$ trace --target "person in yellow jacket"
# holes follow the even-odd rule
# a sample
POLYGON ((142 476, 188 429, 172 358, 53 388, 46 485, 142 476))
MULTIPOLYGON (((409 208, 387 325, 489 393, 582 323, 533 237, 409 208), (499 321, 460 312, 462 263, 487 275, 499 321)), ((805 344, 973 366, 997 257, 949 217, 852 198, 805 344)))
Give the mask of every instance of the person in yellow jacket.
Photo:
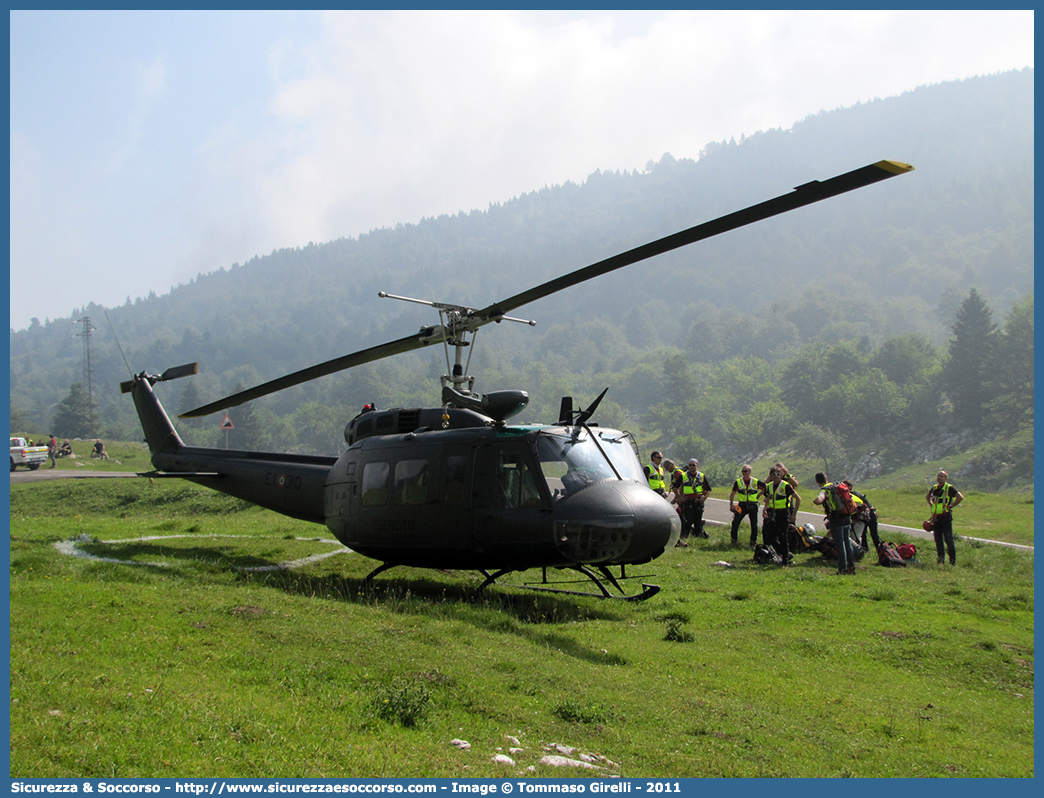
POLYGON ((731 528, 731 542, 733 546, 738 546, 738 529, 744 517, 749 517, 751 530, 750 537, 750 547, 754 548, 757 542, 758 532, 758 509, 760 497, 766 492, 766 484, 752 475, 752 469, 750 465, 744 464, 741 468, 741 474, 735 481, 729 496, 729 502, 733 512, 733 516, 731 528))
POLYGON ((820 491, 812 503, 825 509, 827 516, 827 521, 833 540, 838 560, 838 574, 855 574, 855 544, 851 537, 852 517, 844 505, 836 504, 839 500, 836 491, 830 492, 836 483, 830 482, 824 472, 817 472, 814 477, 820 491))
POLYGON ((705 501, 711 492, 712 488, 705 474, 698 469, 699 461, 694 458, 689 460, 684 477, 676 487, 675 494, 678 504, 681 509, 682 531, 682 539, 691 535, 702 538, 709 538, 709 534, 705 531, 703 518, 705 501))
MULTIPOLYGON (((667 498, 674 505, 681 519, 683 506, 681 502, 682 490, 682 484, 686 478, 686 474, 685 470, 677 467, 673 461, 669 459, 664 459, 663 464, 667 486, 669 494, 667 498)), ((675 546, 683 548, 688 547, 688 543, 684 539, 684 537, 680 537, 675 546)))
POLYGON ((664 478, 667 490, 669 495, 668 498, 671 503, 676 503, 678 489, 685 476, 684 470, 676 466, 673 460, 668 458, 662 461, 664 472, 664 478))
POLYGON ((650 456, 651 463, 644 466, 643 469, 648 482, 649 487, 663 497, 667 499, 667 484, 665 480, 665 476, 664 469, 662 465, 663 456, 660 451, 654 451, 650 456))
POLYGON ((944 564, 944 554, 948 554, 950 564, 955 566, 956 554, 953 536, 953 524, 952 509, 962 502, 964 497, 955 487, 948 483, 948 475, 946 471, 940 470, 937 475, 935 484, 929 490, 926 496, 926 500, 930 506, 932 514, 933 534, 937 551, 937 564, 944 564))
POLYGON ((871 504, 866 494, 855 491, 852 483, 848 479, 842 480, 849 488, 852 499, 857 508, 857 512, 853 518, 853 527, 856 521, 863 523, 861 538, 861 546, 864 551, 869 551, 867 534, 869 530, 875 553, 879 548, 882 542, 879 535, 879 523, 875 507, 871 504))
POLYGON ((789 565, 791 557, 789 547, 788 525, 795 523, 801 498, 790 482, 784 481, 784 473, 774 465, 769 474, 770 480, 767 484, 764 494, 765 506, 765 522, 763 532, 764 545, 772 546, 782 558, 784 565, 789 565))

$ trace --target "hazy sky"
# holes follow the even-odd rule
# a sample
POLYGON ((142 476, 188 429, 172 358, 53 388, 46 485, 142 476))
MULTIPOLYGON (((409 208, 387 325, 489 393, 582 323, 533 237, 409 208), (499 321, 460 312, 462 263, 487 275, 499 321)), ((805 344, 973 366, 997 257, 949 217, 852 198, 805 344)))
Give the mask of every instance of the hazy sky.
POLYGON ((297 247, 489 205, 547 185, 582 181, 595 170, 640 170, 663 155, 694 158, 707 143, 775 127, 788 128, 810 114, 898 94, 922 85, 1034 65, 1032 11, 832 12, 828 11, 464 12, 142 12, 12 11, 11 18, 11 327, 22 330, 32 318, 61 318, 91 301, 111 307, 278 248, 297 247))

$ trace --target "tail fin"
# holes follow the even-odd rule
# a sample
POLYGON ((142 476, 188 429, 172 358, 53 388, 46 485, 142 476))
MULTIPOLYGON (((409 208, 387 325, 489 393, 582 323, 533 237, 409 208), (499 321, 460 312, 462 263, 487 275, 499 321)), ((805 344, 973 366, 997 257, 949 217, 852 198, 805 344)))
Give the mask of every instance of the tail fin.
POLYGON ((159 376, 150 375, 145 372, 135 375, 131 381, 121 383, 121 392, 131 393, 151 454, 177 452, 184 445, 151 386, 155 383, 197 373, 198 365, 194 363, 169 369, 159 376))

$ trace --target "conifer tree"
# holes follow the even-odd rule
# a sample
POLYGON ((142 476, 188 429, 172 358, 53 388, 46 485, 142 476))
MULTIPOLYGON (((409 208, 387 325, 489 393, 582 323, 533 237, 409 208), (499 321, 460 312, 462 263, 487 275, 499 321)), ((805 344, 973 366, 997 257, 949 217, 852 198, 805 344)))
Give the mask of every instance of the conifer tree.
POLYGON ((52 430, 55 435, 67 438, 89 438, 94 436, 93 421, 94 416, 89 394, 81 383, 75 383, 70 386, 69 394, 59 402, 52 423, 52 430))
MULTIPOLYGON (((229 410, 229 415, 233 422, 233 427, 229 441, 229 448, 247 450, 264 450, 267 446, 267 437, 262 413, 256 408, 252 402, 248 402, 229 410)), ((247 388, 242 382, 236 384, 235 393, 241 392, 247 388)))
POLYGON ((1034 418, 1034 295, 1029 295, 1022 302, 1015 304, 1005 321, 1003 330, 999 333, 995 350, 996 355, 991 373, 994 397, 989 406, 989 416, 991 421, 1010 433, 1022 428, 1032 429, 1034 418))
POLYGON ((12 398, 10 401, 10 423, 9 428, 12 435, 19 431, 27 431, 31 425, 31 419, 29 414, 12 398))
POLYGON ((945 388, 953 404, 954 413, 960 425, 973 426, 980 424, 984 418, 986 405, 991 399, 991 375, 997 332, 990 309, 974 287, 957 312, 953 328, 954 336, 949 343, 949 360, 944 368, 943 377, 945 388))
MULTIPOLYGON (((212 417, 207 419, 193 418, 178 418, 174 419, 179 433, 184 440, 191 445, 206 445, 206 433, 212 431, 215 425, 212 417)), ((177 412, 188 411, 200 406, 204 403, 200 394, 197 383, 190 379, 185 382, 178 405, 176 407, 177 412)))

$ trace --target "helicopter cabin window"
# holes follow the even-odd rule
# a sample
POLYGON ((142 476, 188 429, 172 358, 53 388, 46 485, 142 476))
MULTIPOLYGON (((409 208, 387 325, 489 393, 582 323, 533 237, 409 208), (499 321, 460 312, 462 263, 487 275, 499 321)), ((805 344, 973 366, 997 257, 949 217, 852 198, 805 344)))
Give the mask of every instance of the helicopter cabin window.
POLYGON ((388 479, 390 472, 390 463, 382 461, 373 461, 364 463, 362 481, 361 506, 366 507, 385 506, 388 502, 388 479))
POLYGON ((468 457, 464 455, 448 455, 443 462, 444 476, 443 499, 446 503, 459 504, 465 501, 465 487, 467 475, 468 457))
POLYGON ((497 497, 499 506, 506 508, 539 507, 541 503, 540 495, 536 480, 527 465, 522 452, 508 451, 499 452, 497 472, 497 497))
POLYGON ((395 474, 392 498, 393 504, 402 505, 417 505, 424 504, 428 498, 428 489, 430 469, 428 460, 424 459, 399 460, 395 466, 395 474))

